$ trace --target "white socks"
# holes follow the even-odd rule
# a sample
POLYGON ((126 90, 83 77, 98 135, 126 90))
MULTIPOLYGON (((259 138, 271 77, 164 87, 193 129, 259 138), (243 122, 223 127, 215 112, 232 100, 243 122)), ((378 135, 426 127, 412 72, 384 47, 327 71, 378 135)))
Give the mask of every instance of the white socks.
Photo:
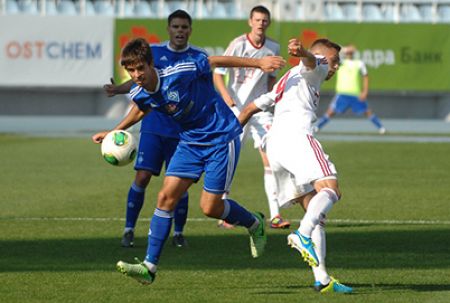
POLYGON ((276 182, 271 169, 269 168, 271 167, 264 167, 264 185, 266 194, 268 201, 270 212, 270 220, 279 215, 279 207, 277 199, 276 186, 276 182))
POLYGON ((324 230, 325 224, 325 218, 315 227, 311 235, 311 239, 315 245, 315 251, 319 261, 319 265, 316 267, 312 267, 313 272, 315 279, 315 281, 319 281, 322 285, 327 285, 331 280, 326 270, 325 264, 326 250, 326 241, 325 228, 324 230))
POLYGON ((157 265, 154 264, 150 262, 146 261, 142 262, 144 263, 147 268, 148 268, 151 273, 156 273, 157 269, 157 265))
POLYGON ((311 200, 308 206, 306 213, 301 221, 300 226, 298 230, 303 236, 310 237, 314 229, 319 223, 320 219, 325 217, 335 202, 339 199, 336 193, 332 189, 328 188, 322 188, 311 200))

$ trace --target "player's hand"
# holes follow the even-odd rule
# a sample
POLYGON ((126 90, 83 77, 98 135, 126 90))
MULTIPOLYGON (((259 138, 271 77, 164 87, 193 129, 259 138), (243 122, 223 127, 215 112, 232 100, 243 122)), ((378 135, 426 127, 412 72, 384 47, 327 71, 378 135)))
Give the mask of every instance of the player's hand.
POLYGON ((301 43, 298 39, 294 38, 295 39, 290 39, 288 43, 288 54, 292 56, 301 57, 302 55, 302 51, 303 47, 301 43))
POLYGON ((97 144, 102 143, 102 142, 104 138, 109 132, 110 131, 105 131, 97 133, 92 136, 92 141, 97 144))
POLYGON ((111 84, 105 84, 103 87, 104 90, 108 97, 112 97, 116 95, 117 95, 117 86, 116 86, 113 78, 110 78, 111 84))
POLYGON ((285 66, 286 62, 286 61, 283 57, 279 56, 267 56, 260 59, 260 68, 265 72, 272 72, 285 66))

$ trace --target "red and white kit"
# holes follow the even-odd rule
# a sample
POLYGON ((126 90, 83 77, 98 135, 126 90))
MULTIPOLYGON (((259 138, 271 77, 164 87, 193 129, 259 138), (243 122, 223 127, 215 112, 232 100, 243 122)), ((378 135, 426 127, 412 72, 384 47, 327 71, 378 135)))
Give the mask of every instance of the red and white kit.
POLYGON ((273 125, 267 137, 267 155, 277 183, 278 202, 281 207, 288 207, 291 201, 313 190, 311 183, 316 180, 326 178, 336 178, 337 173, 334 165, 329 159, 328 155, 324 153, 321 144, 314 138, 312 128, 314 122, 317 118, 316 114, 319 102, 319 91, 321 83, 325 80, 328 72, 328 65, 321 57, 317 57, 316 69, 310 70, 301 63, 297 66, 292 68, 278 81, 273 90, 254 101, 255 105, 265 112, 275 106, 273 125))
MULTIPOLYGON (((233 110, 237 116, 244 107, 262 95, 268 92, 268 80, 269 76, 276 77, 276 72, 270 73, 264 73, 261 69, 255 68, 216 68, 214 72, 224 75, 228 72, 229 76, 227 87, 230 94, 236 104, 236 109, 233 110)), ((280 47, 278 43, 271 39, 266 37, 265 41, 261 47, 256 47, 250 40, 247 34, 243 34, 232 41, 225 52, 224 56, 233 56, 253 58, 261 58, 267 56, 280 55, 280 47)), ((269 112, 259 113, 253 116, 244 128, 244 133, 243 138, 246 138, 249 132, 250 132, 254 141, 254 147, 258 148, 261 144, 263 136, 266 134, 272 123, 273 114, 269 112)))

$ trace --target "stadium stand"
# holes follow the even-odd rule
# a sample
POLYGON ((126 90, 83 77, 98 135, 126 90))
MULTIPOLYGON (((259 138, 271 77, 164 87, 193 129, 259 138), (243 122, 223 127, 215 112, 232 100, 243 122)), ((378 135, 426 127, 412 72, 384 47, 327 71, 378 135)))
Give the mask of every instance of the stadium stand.
POLYGON ((36 0, 19 0, 19 6, 22 13, 22 14, 31 15, 38 15, 39 13, 39 12, 36 0))
POLYGON ((78 15, 78 11, 77 10, 74 2, 70 0, 61 0, 57 5, 57 9, 60 15, 69 15, 73 16, 78 15))
POLYGON ((127 10, 125 6, 124 8, 123 15, 121 13, 121 16, 132 16, 133 14, 140 17, 150 17, 155 14, 152 9, 149 2, 145 1, 140 1, 135 4, 134 9, 132 8, 132 4, 128 2, 129 3, 128 10, 131 8, 132 10, 132 14, 130 15, 127 14, 127 10))
POLYGON ((272 12, 275 20, 296 21, 302 20, 309 21, 359 22, 413 23, 450 23, 450 0, 276 0, 270 1, 240 0, 91 0, 31 0, 1 0, 0 5, 0 11, 1 15, 12 14, 37 15, 53 15, 57 14, 68 15, 102 15, 120 17, 135 18, 164 18, 173 11, 177 9, 184 9, 197 19, 243 19, 247 18, 246 12, 255 5, 261 4, 267 6, 272 12))
POLYGON ((362 20, 364 20, 367 22, 382 22, 383 20, 383 15, 378 4, 373 3, 369 3, 364 5, 363 4, 362 13, 362 20))
POLYGON ((438 11, 439 19, 441 22, 450 22, 450 4, 446 4, 448 5, 443 5, 438 7, 438 11))

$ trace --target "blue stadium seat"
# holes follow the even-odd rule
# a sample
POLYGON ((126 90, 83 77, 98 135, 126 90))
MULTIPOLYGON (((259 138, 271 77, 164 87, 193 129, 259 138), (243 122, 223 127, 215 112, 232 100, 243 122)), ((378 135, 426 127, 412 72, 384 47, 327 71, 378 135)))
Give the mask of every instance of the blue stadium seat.
POLYGON ((230 18, 239 19, 248 19, 248 13, 240 9, 238 9, 237 4, 233 1, 229 1, 224 3, 227 13, 230 18))
POLYGON ((75 4, 70 0, 62 0, 57 4, 57 8, 60 15, 70 15, 74 16, 78 14, 75 4))
POLYGON ((211 18, 212 14, 214 14, 214 10, 211 10, 211 13, 210 11, 207 4, 203 1, 193 1, 193 2, 191 5, 191 6, 193 13, 193 17, 197 19, 206 18, 211 18))
POLYGON ((116 16, 121 17, 131 17, 135 16, 135 10, 134 12, 135 7, 134 3, 136 3, 128 0, 123 0, 125 1, 115 1, 115 6, 114 4, 115 12, 116 16), (121 6, 123 3, 123 7, 121 6), (122 10, 123 8, 123 12, 122 10))
POLYGON ((304 7, 301 2, 298 2, 294 5, 296 5, 295 10, 295 18, 297 18, 293 21, 301 21, 305 20, 305 16, 304 7))
POLYGON ((383 16, 379 7, 377 4, 364 4, 362 8, 363 20, 363 21, 370 22, 382 22, 383 20, 383 16))
POLYGON ((137 17, 154 17, 156 16, 154 12, 153 12, 151 8, 150 3, 144 0, 141 0, 135 4, 134 11, 134 15, 137 17))
POLYGON ((394 22, 395 20, 395 9, 393 4, 385 4, 382 6, 383 18, 385 22, 394 22))
POLYGON ((11 14, 11 15, 15 14, 19 14, 20 13, 20 9, 19 6, 15 0, 7 0, 6 3, 6 10, 5 10, 7 14, 11 14))
POLYGON ((358 8, 356 4, 343 4, 342 6, 342 10, 344 14, 346 22, 347 21, 358 21, 359 19, 359 15, 358 8))
POLYGON ((50 16, 54 15, 58 15, 59 14, 57 9, 56 2, 55 0, 46 0, 45 7, 46 15, 50 16))
POLYGON ((422 22, 422 19, 418 9, 414 4, 402 4, 400 8, 400 21, 403 22, 422 22))
MULTIPOLYGON (((219 19, 224 19, 229 17, 227 9, 225 4, 221 2, 216 2, 212 8, 210 15, 212 18, 219 19)), ((203 13, 203 18, 207 17, 209 15, 207 14, 203 13)))
POLYGON ((303 21, 304 19, 303 11, 302 7, 301 2, 294 0, 278 0, 279 7, 278 18, 280 18, 284 21, 303 21))
POLYGON ((438 7, 438 12, 439 20, 440 22, 444 22, 446 23, 450 22, 450 5, 441 5, 439 6, 438 7))
POLYGON ((91 0, 85 0, 84 4, 85 4, 84 8, 84 12, 82 11, 81 4, 81 0, 78 0, 76 3, 76 7, 79 13, 80 14, 88 16, 93 16, 97 15, 94 5, 91 0))
POLYGON ((434 17, 432 5, 430 4, 420 4, 418 8, 421 15, 423 21, 426 22, 432 22, 434 21, 434 17))
POLYGON ((325 9, 325 17, 327 21, 343 21, 345 20, 345 16, 342 9, 341 8, 337 3, 326 3, 325 6, 324 11, 325 9))
POLYGON ((96 0, 94 3, 94 7, 97 14, 97 15, 114 16, 115 14, 114 7, 112 3, 110 1, 106 0, 96 0))
POLYGON ((186 1, 166 1, 166 6, 168 6, 169 10, 170 13, 175 11, 179 9, 184 10, 189 12, 188 9, 186 1))
POLYGON ((20 10, 22 14, 31 15, 37 15, 40 13, 38 9, 37 2, 38 1, 32 0, 19 0, 19 4, 20 10))

